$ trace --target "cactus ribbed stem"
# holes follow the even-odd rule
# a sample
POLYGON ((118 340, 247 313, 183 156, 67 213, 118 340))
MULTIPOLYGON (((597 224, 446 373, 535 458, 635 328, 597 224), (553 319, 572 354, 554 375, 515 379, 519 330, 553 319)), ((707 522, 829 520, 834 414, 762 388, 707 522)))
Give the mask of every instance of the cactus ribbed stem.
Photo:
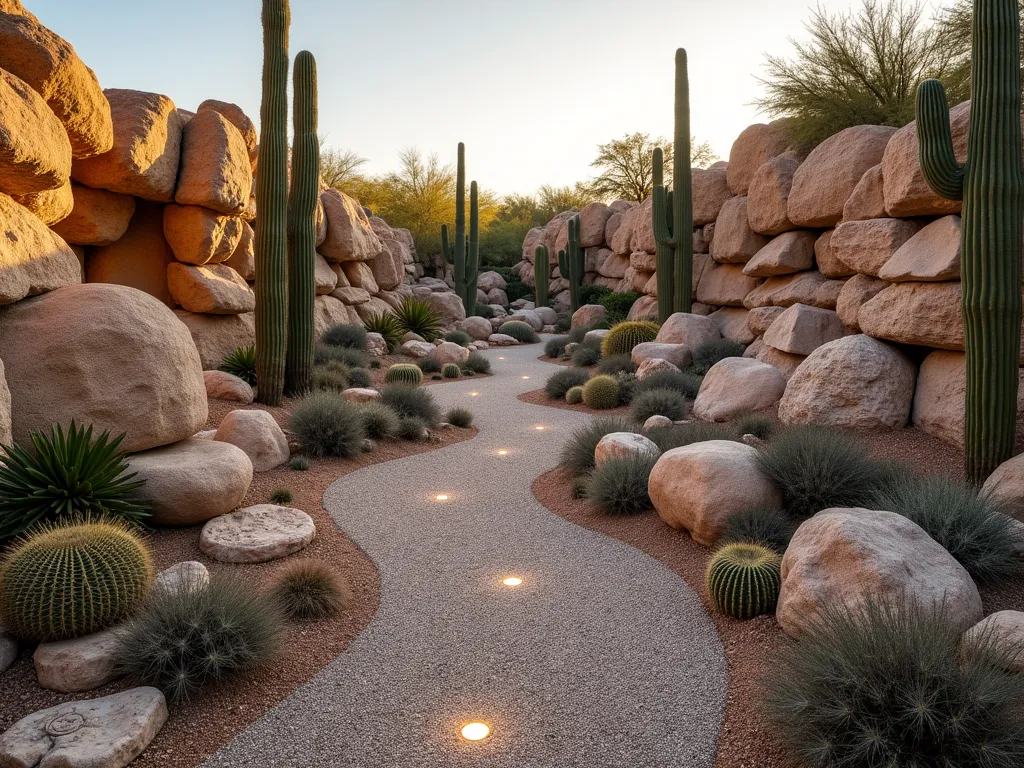
POLYGON ((465 285, 463 291, 463 304, 467 316, 474 315, 476 311, 477 295, 477 285, 479 273, 479 202, 477 181, 472 181, 470 189, 470 230, 465 269, 465 285))
POLYGON ((535 280, 535 305, 538 307, 547 307, 550 276, 550 262, 549 253, 547 247, 543 245, 537 245, 534 253, 535 257, 534 268, 535 280))
POLYGON ((569 282, 570 302, 570 312, 575 313, 580 307, 581 289, 585 266, 585 259, 584 252, 580 245, 580 218, 577 213, 568 220, 568 245, 566 251, 559 251, 558 255, 560 275, 569 282))
POLYGON ((479 270, 479 262, 478 231, 479 227, 478 208, 478 190, 475 180, 471 185, 470 235, 467 243, 465 213, 465 146, 460 141, 458 148, 456 191, 455 243, 450 243, 447 225, 441 226, 442 252, 445 260, 453 269, 456 293, 462 300, 467 316, 474 314, 476 309, 476 287, 479 270))
POLYGON ((672 192, 668 192, 668 200, 664 201, 663 150, 657 147, 653 154, 653 184, 655 190, 661 189, 659 196, 652 200, 652 219, 657 218, 657 223, 667 237, 663 240, 656 239, 656 266, 659 321, 663 323, 673 314, 675 305, 675 255, 673 246, 667 241, 672 241, 672 222, 668 220, 667 214, 672 208, 672 192))
POLYGON ((1016 0, 974 0, 972 64, 972 98, 967 158, 962 169, 956 162, 952 145, 945 92, 938 81, 925 81, 918 90, 918 130, 921 168, 933 190, 945 197, 962 200, 962 306, 965 334, 967 382, 965 421, 965 460, 968 479, 979 484, 997 467, 1013 455, 1016 425, 1022 307, 1021 297, 1022 207, 1024 200, 1024 171, 1022 165, 1019 18, 1016 0))
POLYGON ((260 403, 278 405, 283 395, 287 337, 288 270, 287 266, 287 121, 288 35, 290 12, 288 0, 263 0, 262 15, 264 39, 263 89, 261 107, 260 159, 256 182, 257 217, 255 232, 257 396, 260 403))
POLYGON ((314 353, 316 210, 319 193, 320 165, 319 142, 317 131, 318 116, 316 62, 311 52, 303 51, 296 56, 293 78, 293 116, 294 128, 291 189, 288 204, 288 331, 285 378, 285 391, 291 394, 300 394, 310 390, 314 353))

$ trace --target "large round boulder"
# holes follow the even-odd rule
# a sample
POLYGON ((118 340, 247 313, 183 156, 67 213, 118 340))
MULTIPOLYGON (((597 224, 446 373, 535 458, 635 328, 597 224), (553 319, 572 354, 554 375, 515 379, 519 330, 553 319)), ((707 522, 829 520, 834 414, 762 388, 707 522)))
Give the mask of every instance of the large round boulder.
POLYGON ((127 452, 142 451, 183 440, 202 428, 209 414, 200 358, 189 332, 163 303, 134 288, 107 284, 87 284, 70 286, 0 309, 0 357, 4 362, 12 399, 13 434, 16 442, 28 445, 31 430, 49 431, 53 424, 92 424, 96 433, 109 430, 112 435, 127 434, 120 447, 127 452))
POLYGON ((823 510, 802 524, 791 541, 782 561, 782 584, 776 617, 783 630, 791 636, 799 636, 829 609, 845 605, 851 607, 891 599, 908 599, 925 606, 944 606, 949 621, 964 632, 982 619, 982 604, 978 590, 967 571, 917 524, 893 512, 837 508, 823 510))
POLYGON ((687 313, 676 313, 669 316, 662 325, 656 337, 656 342, 664 344, 683 344, 694 350, 705 342, 721 339, 721 333, 717 324, 710 317, 687 313))
POLYGON ((760 410, 772 406, 780 400, 786 388, 786 380, 777 368, 769 364, 750 358, 735 357, 724 359, 712 366, 702 381, 699 392, 694 404, 694 415, 700 419, 710 421, 725 421, 745 412, 760 410))
POLYGON ((253 410, 235 410, 225 416, 215 433, 212 439, 237 446, 249 457, 256 472, 262 472, 271 470, 287 461, 291 455, 286 436, 271 414, 266 411, 255 409, 253 410))
POLYGON ((606 435, 599 441, 595 449, 595 467, 599 469, 606 461, 612 458, 625 458, 635 455, 648 454, 655 457, 660 455, 660 451, 655 443, 648 438, 636 433, 628 432, 614 432, 606 435))
POLYGON ((471 350, 456 343, 445 341, 433 347, 427 357, 434 360, 443 365, 453 363, 460 366, 465 365, 471 354, 471 350))

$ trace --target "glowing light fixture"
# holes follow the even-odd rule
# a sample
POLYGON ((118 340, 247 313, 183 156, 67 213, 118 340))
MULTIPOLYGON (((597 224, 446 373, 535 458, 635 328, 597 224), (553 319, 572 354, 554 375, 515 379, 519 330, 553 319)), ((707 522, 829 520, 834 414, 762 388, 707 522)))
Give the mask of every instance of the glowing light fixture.
POLYGON ((543 425, 538 425, 533 428, 538 431, 542 431, 546 429, 547 428, 543 425))
POLYGON ((480 741, 488 737, 490 733, 489 726, 481 722, 470 722, 463 726, 461 730, 462 737, 468 741, 480 741))
POLYGON ((530 378, 528 375, 525 375, 521 377, 522 379, 527 380, 530 378))
POLYGON ((518 577, 510 577, 503 579, 502 583, 506 586, 513 587, 520 586, 522 583, 522 579, 518 577))
POLYGON ((508 455, 508 450, 504 449, 501 449, 497 451, 498 455, 505 456, 503 455, 508 455))
POLYGON ((433 498, 439 502, 444 502, 449 500, 449 494, 438 494, 433 498))
POLYGON ((496 359, 500 360, 504 360, 505 358, 504 356, 500 356, 496 359))
POLYGON ((479 392, 470 392, 468 396, 475 397, 479 395, 479 392))

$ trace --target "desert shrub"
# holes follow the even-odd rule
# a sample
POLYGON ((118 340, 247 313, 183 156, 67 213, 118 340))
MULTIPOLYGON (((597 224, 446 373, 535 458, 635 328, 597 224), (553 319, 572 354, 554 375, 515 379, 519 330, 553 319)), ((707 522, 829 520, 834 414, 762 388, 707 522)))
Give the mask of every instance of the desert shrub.
POLYGON ((416 364, 424 374, 440 373, 442 369, 442 364, 438 360, 431 358, 423 358, 416 361, 416 364))
POLYGON ((620 403, 619 383, 614 376, 600 375, 589 379, 584 386, 583 401, 590 408, 597 410, 604 410, 617 407, 620 403))
POLYGON ((736 619, 745 620, 761 615, 774 612, 781 587, 781 556, 775 550, 759 544, 742 542, 725 545, 712 556, 707 573, 707 586, 713 601, 719 611, 736 619))
POLYGON ((478 304, 476 308, 476 316, 478 316, 488 320, 494 317, 495 311, 493 307, 487 304, 478 304))
POLYGON ((381 368, 382 364, 380 360, 376 358, 371 358, 368 367, 369 369, 374 370, 381 368))
POLYGON ((548 378, 545 384, 545 394, 552 399, 563 399, 570 388, 584 385, 589 378, 589 372, 580 368, 565 367, 555 372, 548 378))
POLYGON ((431 380, 436 381, 441 381, 443 380, 443 376, 439 373, 431 375, 431 380))
POLYGON ((491 373, 491 363, 486 357, 476 352, 472 352, 463 367, 463 372, 468 375, 471 374, 487 374, 491 373))
POLYGON ((763 545, 783 554, 787 548, 795 530, 794 524, 790 517, 781 509, 769 507, 752 507, 732 515, 726 520, 723 532, 718 542, 719 544, 740 543, 754 543, 763 545))
POLYGON ((653 508, 648 492, 648 480, 658 457, 648 453, 634 453, 623 457, 613 457, 604 461, 601 466, 593 471, 587 484, 586 497, 607 513, 615 515, 632 515, 641 513, 653 508))
POLYGON ((545 344, 544 349, 545 355, 551 358, 558 358, 564 353, 565 347, 569 342, 568 336, 557 336, 548 340, 545 344))
POLYGON ((980 585, 989 584, 1020 574, 1022 564, 1016 553, 1018 542, 1014 521, 972 488, 943 477, 916 478, 908 475, 890 483, 876 494, 872 507, 898 513, 916 523, 955 558, 980 585))
POLYGON ((363 320, 367 333, 376 333, 383 337, 389 351, 393 351, 400 346, 402 337, 407 332, 397 316, 389 312, 382 312, 371 316, 363 320))
POLYGON ((226 355, 218 367, 221 371, 237 376, 253 386, 257 385, 256 370, 256 354, 254 344, 240 347, 226 355))
POLYGON ((329 392, 318 391, 305 396, 295 405, 289 418, 289 426, 307 453, 317 457, 329 456, 344 458, 354 458, 360 454, 362 442, 366 437, 362 419, 356 407, 329 392))
POLYGON ((566 467, 576 475, 589 473, 595 467, 594 454, 597 445, 604 436, 616 432, 631 431, 631 426, 626 419, 617 417, 594 418, 586 424, 574 430, 562 448, 559 461, 560 466, 566 467))
POLYGON ((416 416, 410 416, 408 417, 402 417, 399 422, 399 428, 398 435, 401 439, 408 440, 418 440, 423 438, 424 431, 428 425, 424 419, 416 416))
POLYGON ((678 392, 691 400, 696 398, 702 382, 701 377, 687 373, 669 370, 663 370, 648 375, 638 384, 638 393, 655 389, 670 389, 678 392))
POLYGON ((467 368, 462 371, 462 375, 468 377, 472 377, 476 375, 477 374, 473 371, 467 368))
POLYGON ((333 346, 323 343, 319 343, 314 346, 314 364, 327 364, 333 362, 339 362, 353 368, 367 368, 369 364, 368 354, 360 350, 339 346, 333 346))
POLYGON ((349 371, 348 378, 349 387, 362 388, 367 388, 371 387, 373 379, 368 369, 364 368, 354 368, 349 371))
POLYGON ((40 523, 85 515, 115 517, 133 524, 143 523, 149 515, 150 505, 139 496, 145 481, 137 481, 119 447, 125 435, 112 439, 106 431, 94 439, 92 426, 82 427, 72 421, 67 431, 59 424, 53 427, 49 436, 37 431, 30 432, 32 451, 18 445, 0 446, 0 544, 24 533, 40 523))
POLYGON ((630 355, 634 347, 641 343, 652 342, 656 339, 659 329, 659 324, 649 321, 624 321, 613 326, 602 341, 601 351, 605 358, 621 355, 630 355))
POLYGON ((615 377, 619 387, 619 399, 621 404, 631 404, 635 396, 639 381, 634 373, 626 372, 619 372, 615 377))
POLYGON ((602 298, 612 294, 612 290, 605 286, 594 284, 586 285, 580 287, 580 302, 581 306, 589 304, 599 304, 602 298))
POLYGON ((10 549, 0 569, 0 622, 13 634, 26 640, 46 642, 83 636, 109 627, 129 616, 144 599, 152 584, 154 573, 152 557, 146 544, 122 522, 80 522, 68 525, 45 524, 10 549))
POLYGON ((824 509, 834 507, 864 507, 870 505, 877 491, 891 479, 891 472, 880 463, 870 458, 862 444, 844 433, 817 426, 797 426, 780 431, 758 454, 758 460, 763 470, 782 493, 784 510, 798 518, 808 517, 824 509))
POLYGON ((570 358, 572 365, 579 367, 590 367, 595 365, 600 362, 602 358, 600 347, 595 344, 582 343, 574 349, 570 358))
POLYGON ((296 456, 291 459, 289 463, 290 468, 295 471, 308 471, 310 467, 308 460, 300 456, 296 456))
POLYGON ((870 768, 901 766, 976 768, 1008 768, 1024 764, 1024 726, 1020 705, 1024 697, 1024 674, 1006 674, 1007 650, 1000 650, 991 634, 961 650, 961 627, 941 609, 918 605, 909 600, 869 601, 856 607, 828 606, 820 620, 795 640, 788 640, 772 659, 764 685, 766 712, 775 734, 802 765, 870 768))
POLYGON ((568 339, 568 343, 582 344, 584 341, 587 333, 592 329, 588 327, 579 326, 570 329, 567 334, 568 339))
POLYGON ((622 354, 604 358, 597 364, 596 373, 613 375, 621 373, 635 373, 636 369, 629 355, 622 354))
POLYGON ((583 401, 583 394, 584 390, 583 386, 573 386, 565 393, 565 401, 570 404, 581 404, 583 401))
POLYGON ((336 573, 326 564, 317 560, 303 559, 290 564, 280 575, 270 591, 270 596, 285 617, 294 620, 312 620, 321 621, 335 617, 342 611, 348 598, 347 591, 336 573))
POLYGON ((457 407, 450 410, 445 418, 447 422, 458 428, 466 429, 473 425, 473 414, 466 408, 457 407))
POLYGON ((717 440, 724 440, 739 441, 739 437, 728 427, 722 424, 693 421, 688 423, 655 428, 646 432, 645 436, 654 442, 663 453, 671 449, 706 441, 717 440))
POLYGON ((293 499, 293 495, 290 489, 282 487, 273 490, 270 497, 271 502, 278 504, 283 504, 290 503, 293 499))
POLYGON ((736 417, 734 424, 737 432, 741 435, 745 435, 750 434, 762 440, 768 440, 775 432, 776 428, 776 424, 769 416, 753 413, 745 413, 736 417))
POLYGON ((378 400, 360 403, 357 408, 359 414, 362 419, 364 430, 367 437, 378 440, 397 436, 399 429, 399 416, 392 408, 378 400))
POLYGON ((400 363, 391 366, 385 374, 385 383, 390 384, 398 383, 413 387, 417 386, 422 382, 423 372, 417 365, 400 363))
POLYGON ((571 315, 563 311, 562 313, 558 313, 555 326, 555 331, 558 333, 566 333, 571 327, 571 315))
POLYGON ((441 319, 439 314, 428 301, 411 297, 405 297, 395 313, 396 320, 402 331, 402 335, 408 332, 414 333, 430 343, 439 335, 441 327, 441 319))
POLYGON ((280 609, 273 598, 254 592, 240 579, 214 576, 207 586, 196 580, 187 581, 172 589, 158 590, 151 595, 143 611, 127 624, 120 635, 116 667, 135 684, 153 686, 161 690, 172 701, 186 700, 204 686, 233 678, 269 660, 280 645, 282 619, 280 609))
POLYGON ((641 424, 654 415, 662 415, 674 421, 682 420, 686 414, 686 400, 679 392, 669 389, 649 389, 636 395, 631 403, 630 412, 630 418, 641 424))
POLYGON ((643 294, 633 292, 617 293, 613 292, 604 295, 599 298, 596 303, 600 304, 608 310, 606 321, 610 325, 624 321, 633 305, 643 294))
POLYGON ((390 385, 384 387, 381 392, 380 402, 392 408, 403 419, 414 417, 421 419, 426 427, 438 423, 440 419, 440 410, 433 396, 425 389, 419 389, 401 385, 390 385))
POLYGON ((311 372, 311 382, 313 390, 319 390, 339 392, 349 388, 351 369, 342 362, 335 361, 327 365, 315 365, 311 372))
POLYGON ((366 349, 367 343, 367 331, 364 327, 353 324, 337 324, 329 327, 321 336, 321 342, 328 345, 361 351, 366 349))
POLYGON ((461 377, 461 370, 457 363, 447 363, 442 366, 442 377, 448 379, 457 379, 461 377))
POLYGON ((506 297, 510 303, 518 300, 524 298, 532 300, 534 293, 534 289, 525 283, 515 275, 511 275, 505 279, 507 284, 505 290, 506 297))
POLYGON ((539 337, 533 329, 528 323, 517 320, 511 320, 502 324, 497 332, 509 336, 521 343, 535 343, 540 341, 539 337))
POLYGON ((718 339, 705 342, 698 346, 693 354, 694 361, 689 371, 702 376, 714 365, 721 360, 732 357, 741 357, 746 349, 743 344, 725 339, 718 339))
POLYGON ((454 343, 467 348, 473 341, 472 337, 464 331, 460 330, 456 330, 446 333, 443 337, 445 341, 454 343))

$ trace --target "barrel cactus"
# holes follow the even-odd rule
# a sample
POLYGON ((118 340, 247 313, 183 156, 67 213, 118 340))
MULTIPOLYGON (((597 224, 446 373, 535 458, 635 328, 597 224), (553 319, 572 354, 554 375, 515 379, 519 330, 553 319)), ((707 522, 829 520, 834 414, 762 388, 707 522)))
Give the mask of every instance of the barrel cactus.
POLYGON ((154 570, 151 554, 143 541, 123 524, 112 522, 82 522, 71 525, 44 527, 12 548, 0 570, 0 620, 14 634, 27 640, 44 642, 78 637, 112 626, 130 615, 146 596, 152 586, 154 570))
POLYGON ((521 343, 535 343, 540 340, 533 328, 526 322, 519 320, 512 320, 501 325, 498 331, 501 334, 510 336, 521 343))
POLYGON ((584 385, 582 395, 583 403, 594 410, 604 410, 618 407, 620 400, 620 390, 619 383, 615 377, 608 375, 599 375, 592 378, 584 385))
POLYGON ((583 402, 584 390, 584 386, 574 386, 567 391, 565 397, 566 402, 570 404, 579 404, 583 402))
POLYGON ((715 605, 721 612, 734 618, 744 620, 775 611, 781 585, 781 556, 773 550, 760 544, 748 543, 737 543, 724 546, 713 556, 707 571, 707 585, 715 605))
POLYGON ((422 370, 417 366, 413 364, 395 364, 390 367, 385 375, 385 382, 389 384, 396 383, 417 386, 422 382, 423 376, 422 370))
POLYGON ((604 338, 602 345, 602 354, 606 359, 616 355, 630 355, 634 347, 641 343, 655 341, 660 328, 657 323, 649 321, 625 321, 614 326, 604 338))
POLYGON ((442 366, 441 372, 443 377, 447 379, 458 379, 461 375, 461 370, 457 364, 453 363, 447 363, 442 366))

